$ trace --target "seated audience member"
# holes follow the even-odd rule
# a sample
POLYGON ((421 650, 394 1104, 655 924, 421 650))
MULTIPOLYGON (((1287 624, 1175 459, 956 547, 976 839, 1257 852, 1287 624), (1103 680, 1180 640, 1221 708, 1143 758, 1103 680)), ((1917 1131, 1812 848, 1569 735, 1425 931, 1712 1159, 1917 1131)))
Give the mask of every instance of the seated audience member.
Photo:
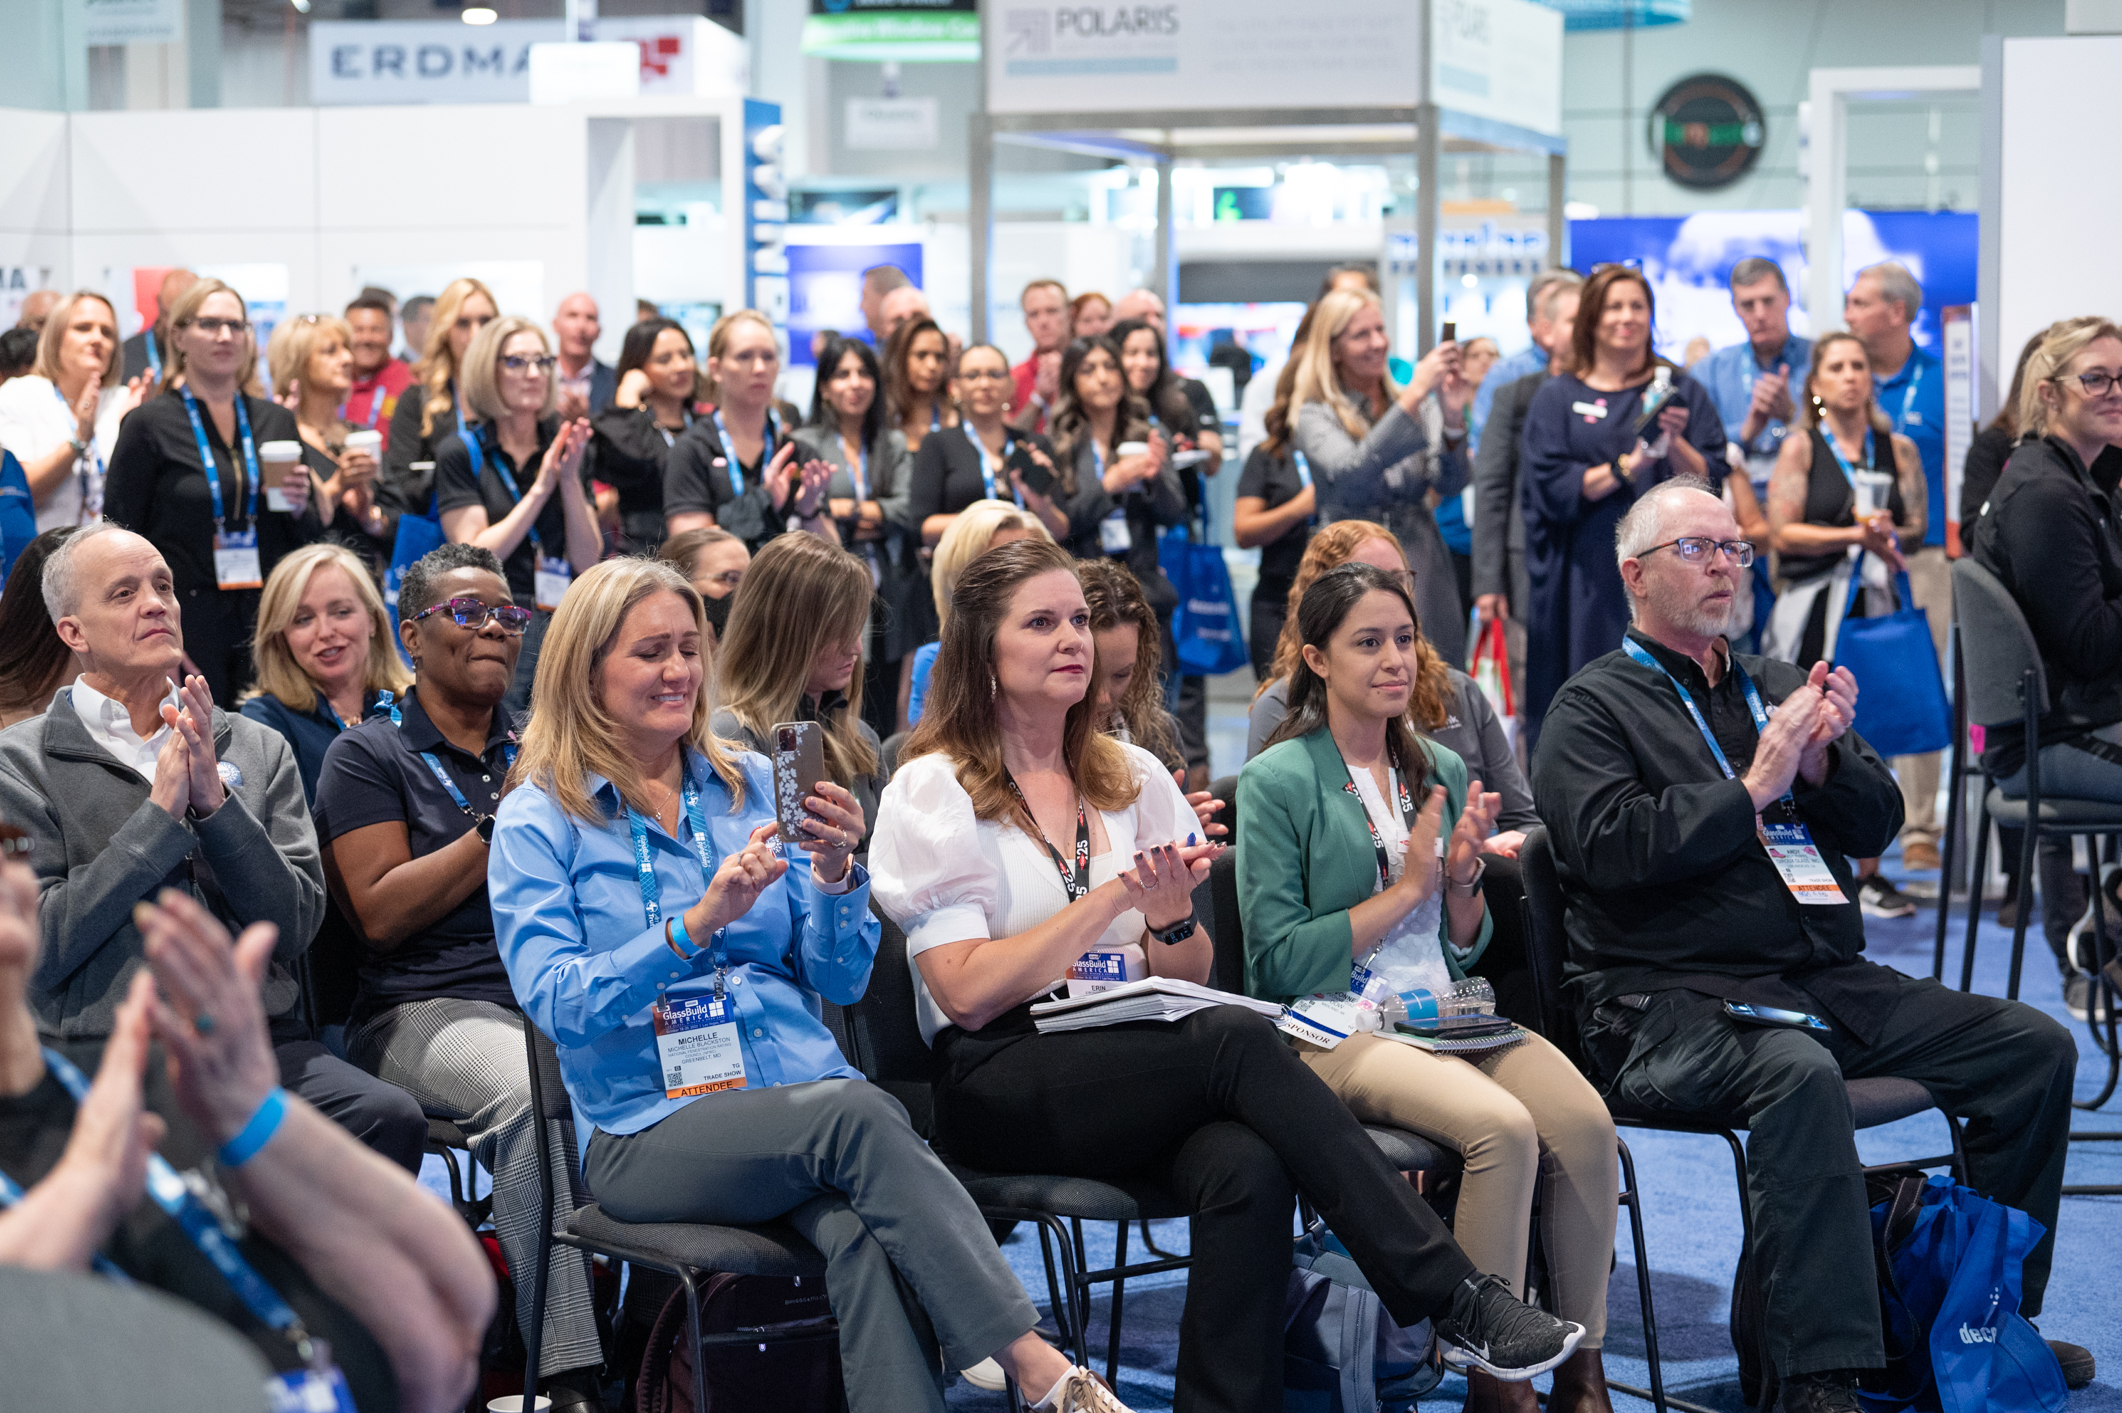
POLYGON ((2026 366, 2050 331, 2045 327, 2028 338, 2018 358, 2009 387, 1991 423, 1976 430, 1965 452, 1958 510, 1962 546, 1972 545, 1976 522, 1981 519, 2005 467, 2022 440, 2019 405, 2023 399, 2026 366))
POLYGON ((1768 1358, 1782 1381, 1781 1410, 1856 1413, 1852 1374, 1885 1365, 1871 1224, 1844 1079, 1891 1075, 1917 1081, 1964 1122, 1969 1187, 2030 1214, 2046 1233, 2024 1260, 2022 1314, 2039 1315, 2054 1246, 2076 1053, 2067 1031, 2028 1006, 1909 978, 1864 959, 1863 924, 1847 859, 1881 854, 1902 820, 1900 792, 1883 761, 1850 727, 1860 685, 1848 673, 1732 653, 1721 634, 1744 576, 1736 520, 1707 482, 1690 477, 1645 490, 1618 525, 1615 553, 1635 618, 1621 649, 1589 662, 1554 698, 1536 751, 1533 777, 1539 813, 1551 831, 1567 905, 1566 999, 1577 1015, 1591 1079, 1611 1098, 1641 1112, 1748 1128, 1749 1197, 1768 1358), (1730 1002, 1807 1013, 1819 1022, 1807 1030, 1746 1022, 1726 1012, 1730 1002), (1764 823, 1796 862, 1772 863, 1762 839, 1764 823))
MULTIPOLYGON (((1035 538, 1053 540, 1038 516, 997 499, 973 502, 955 516, 935 551, 931 568, 931 587, 937 622, 948 626, 952 591, 967 565, 988 549, 1020 539, 1035 538)), ((907 702, 905 713, 909 729, 919 724, 924 709, 930 676, 940 648, 940 640, 924 644, 911 656, 905 692, 907 702)))
POLYGON ((56 692, 71 683, 78 671, 73 654, 54 629, 42 592, 42 570, 47 557, 75 530, 66 526, 37 535, 17 558, 4 590, 0 590, 0 729, 44 713, 56 692))
POLYGON ((620 553, 650 553, 664 542, 664 477, 672 447, 694 421, 698 375, 691 338, 679 323, 659 317, 630 326, 623 339, 615 393, 609 405, 598 410, 591 420, 594 435, 585 464, 585 474, 614 488, 618 495, 619 532, 615 549, 620 553))
POLYGON ((100 1047, 143 951, 133 908, 166 887, 193 889, 215 916, 238 925, 269 921, 279 929, 262 993, 281 1081, 385 1156, 417 1173, 425 1146, 426 1121, 412 1099, 332 1056, 313 1038, 294 972, 325 914, 322 871, 294 753, 278 733, 215 707, 198 675, 177 681, 184 648, 174 577, 161 556, 140 536, 106 524, 78 530, 46 560, 42 588, 58 634, 73 652, 80 678, 40 716, 0 732, 0 818, 24 827, 31 837, 26 860, 39 876, 45 949, 30 990, 41 1028, 72 1055, 100 1047))
MULTIPOLYGON (((526 621, 491 550, 448 544, 416 562, 406 574, 399 604, 401 636, 416 665, 415 682, 402 701, 334 741, 318 789, 316 816, 331 891, 365 950, 345 1042, 353 1062, 416 1097, 423 1110, 459 1123, 479 1164, 494 1175, 494 1228, 511 1269, 529 1271, 538 1253, 537 1139, 520 1014, 497 948, 485 879, 494 820, 518 746, 514 722, 501 704, 513 678, 526 621)), ((595 1373, 602 1361, 584 1254, 555 1248, 540 1363, 556 1407, 595 1409, 595 1373)), ((572 1135, 553 1150, 558 1191, 567 1191, 572 1135)), ((528 1325, 530 1301, 517 1301, 518 1320, 528 1325)))
POLYGON ((1160 623, 1131 572, 1115 560, 1079 560, 1075 570, 1085 598, 1100 671, 1098 682, 1099 727, 1123 743, 1142 748, 1184 779, 1185 762, 1180 750, 1178 724, 1164 705, 1160 623))
MULTIPOLYGON (((1291 620, 1303 647, 1290 683, 1291 711, 1239 778, 1238 898, 1245 931, 1247 992, 1284 1003, 1345 998, 1356 966, 1404 997, 1418 987, 1440 997, 1476 963, 1491 937, 1483 851, 1502 803, 1449 747, 1420 739, 1409 726, 1420 685, 1440 674, 1424 647, 1405 577, 1357 560, 1331 569, 1308 585, 1291 620)), ((1292 1037, 1290 1047, 1364 1121, 1420 1131, 1459 1152, 1466 1163, 1452 1229, 1476 1267, 1501 1274, 1516 1294, 1527 1264, 1532 1204, 1539 1186, 1553 1305, 1561 1317, 1585 1326, 1584 1340, 1557 1372, 1550 1410, 1608 1410, 1601 1356, 1618 1184, 1615 1128, 1602 1102, 1566 1057, 1540 1036, 1468 1055, 1434 1054, 1365 1032, 1327 1046, 1292 1037)), ((1510 1395, 1489 1374, 1471 1370, 1469 1408, 1532 1407, 1529 1387, 1510 1395)))
POLYGON ((1193 892, 1218 844, 1190 845, 1200 821, 1154 756, 1100 732, 1094 720, 1094 637, 1072 561, 1056 545, 1026 541, 977 558, 958 581, 934 683, 935 699, 885 793, 871 854, 878 903, 908 934, 922 1035, 938 1053, 934 1139, 938 1150, 990 1171, 1152 1179, 1171 1188, 1193 1213, 1193 1267, 1181 1322, 1176 1378, 1178 1406, 1228 1410, 1280 1407, 1291 1207, 1302 1191, 1347 1246, 1396 1322, 1433 1319, 1451 1358, 1519 1381, 1562 1362, 1584 1332, 1513 1300, 1500 1276, 1480 1274, 1415 1190, 1262 1015, 1238 1006, 1208 1006, 1175 1023, 1139 1022, 1040 1034, 1030 1007, 1058 992, 1085 952, 1116 954, 1135 971, 1203 983, 1213 966, 1213 941, 1194 916, 1193 892))
POLYGON ((952 362, 948 342, 937 323, 925 314, 901 323, 878 354, 883 374, 886 425, 902 435, 910 454, 918 454, 928 435, 959 424, 959 413, 951 396, 952 362))
POLYGON ((784 536, 766 545, 752 565, 717 650, 713 731, 719 737, 772 760, 775 752, 774 726, 782 722, 815 722, 820 728, 826 770, 834 783, 852 794, 867 821, 874 820, 878 797, 886 783, 879 738, 863 716, 864 669, 861 640, 869 618, 872 588, 867 568, 849 552, 810 536, 784 536))
MULTIPOLYGON (((21 1198, 0 1217, 0 1263, 100 1274, 158 1290, 229 1328, 271 1373, 251 1407, 319 1407, 302 1396, 312 1355, 345 1379, 337 1408, 445 1413, 462 1407, 477 1377, 477 1356, 496 1301, 491 1271, 462 1220, 408 1177, 360 1146, 301 1099, 274 1086, 275 1061, 258 995, 277 940, 271 923, 253 924, 234 945, 216 918, 176 887, 140 907, 146 966, 135 970, 112 1014, 100 1060, 40 1047, 39 1024, 26 1000, 41 964, 38 882, 28 867, 0 862, 0 1081, 0 1167, 21 1198), (247 1232, 221 1249, 251 1288, 239 1288, 195 1238, 192 1223, 220 1231, 210 1206, 241 1212, 247 1232), (285 1329, 272 1323, 283 1310, 294 1317, 285 1329), (143 1202, 153 1168, 157 1191, 143 1202)), ((181 1385, 186 1370, 165 1371, 181 1385)))
POLYGON ((108 519, 146 538, 168 564, 184 608, 186 649, 216 702, 232 702, 252 681, 249 648, 264 578, 284 555, 321 537, 325 530, 307 473, 288 474, 277 488, 266 488, 256 446, 297 437, 293 415, 278 404, 250 393, 257 362, 254 333, 243 298, 226 284, 211 278, 193 283, 171 312, 169 355, 161 391, 124 418, 111 458, 103 505, 108 519))
POLYGON ((978 344, 966 349, 959 359, 958 383, 963 421, 927 436, 913 462, 908 510, 909 522, 919 530, 924 546, 938 546, 955 517, 976 501, 1014 501, 1018 508, 1034 512, 1052 537, 1068 534, 1068 516, 1057 506, 1054 483, 1042 494, 1026 486, 1021 467, 1009 464, 1019 448, 1050 477, 1058 477, 1052 445, 1041 434, 1014 428, 1003 420, 1009 385, 1007 357, 992 344, 978 344))
POLYGON ((943 1409, 937 1342, 954 1369, 994 1357, 1043 1408, 1115 1411, 1120 1405, 1036 1335, 1035 1313, 965 1192, 909 1126, 903 1109, 847 1065, 817 1014, 823 1000, 849 1006, 864 992, 879 939, 866 872, 851 859, 867 820, 850 792, 818 781, 802 847, 778 852, 772 771, 759 757, 734 751, 710 731, 699 599, 672 568, 651 561, 613 560, 587 574, 555 620, 514 790, 503 804, 488 871, 501 953, 528 1015, 553 1038, 586 1151, 582 1173, 601 1207, 625 1221, 747 1223, 785 1219, 823 1252, 851 1409, 943 1409), (659 1039, 667 1020, 732 1026, 724 1054, 683 1059, 659 1039))
POLYGON ((498 304, 483 282, 467 277, 452 281, 417 320, 412 308, 418 299, 407 302, 405 323, 408 342, 421 353, 412 370, 415 381, 398 400, 393 411, 380 484, 382 500, 395 512, 433 515, 435 465, 441 444, 452 435, 461 435, 476 416, 464 400, 460 367, 477 332, 498 317, 498 304))
POLYGON ((572 579, 592 567, 602 555, 602 540, 579 468, 591 433, 585 420, 563 422, 555 416, 554 363, 543 332, 529 320, 511 315, 482 328, 471 344, 462 367, 463 399, 478 421, 437 448, 435 476, 441 527, 450 543, 470 543, 492 551, 504 565, 514 602, 534 611, 507 706, 512 712, 526 710, 539 646, 550 618, 572 579))
POLYGON ((774 389, 780 368, 777 335, 765 314, 744 308, 719 318, 708 336, 707 400, 716 405, 707 417, 695 421, 670 449, 662 492, 667 534, 673 537, 691 529, 719 526, 739 536, 754 554, 770 539, 792 527, 833 536, 824 491, 830 468, 798 464, 796 443, 774 414, 774 389))
POLYGON ((143 382, 129 385, 122 380, 115 310, 102 295, 83 290, 66 302, 35 339, 32 364, 0 388, 0 444, 21 464, 34 505, 38 531, 89 523, 101 516, 106 469, 117 442, 120 420, 154 390, 143 382))
POLYGON ((734 606, 733 597, 749 568, 751 556, 743 541, 728 531, 713 526, 684 532, 665 541, 655 557, 676 567, 701 596, 708 623, 708 643, 715 646, 734 606))
POLYGON ((352 383, 351 331, 342 319, 308 314, 276 329, 268 349, 274 387, 291 398, 305 463, 312 474, 311 496, 328 537, 377 567, 376 574, 391 561, 398 517, 375 498, 380 462, 369 451, 346 447, 353 427, 342 414, 352 383))
POLYGON ((339 734, 364 721, 380 692, 402 693, 412 679, 395 650, 381 596, 360 560, 341 545, 308 545, 283 560, 267 580, 252 649, 257 668, 258 689, 241 704, 242 715, 280 733, 293 749, 306 800, 314 807, 318 778, 327 750, 339 734))

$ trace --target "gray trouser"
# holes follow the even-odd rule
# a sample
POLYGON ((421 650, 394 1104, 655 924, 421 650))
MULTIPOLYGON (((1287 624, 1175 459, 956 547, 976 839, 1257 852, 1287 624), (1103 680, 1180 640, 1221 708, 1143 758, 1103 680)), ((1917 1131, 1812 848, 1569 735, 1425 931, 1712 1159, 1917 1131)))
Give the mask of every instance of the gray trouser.
POLYGON ((841 1327, 840 1349, 850 1406, 854 1413, 940 1413, 944 1407, 937 1344, 953 1370, 972 1366, 1031 1329, 1037 1315, 967 1193, 915 1133, 899 1101, 864 1080, 831 1080, 705 1095, 644 1131, 623 1137, 596 1130, 589 1145, 586 1174, 591 1192, 612 1216, 634 1222, 686 1221, 749 1225, 783 1218, 825 1255, 829 1301, 841 1327))
MULTIPOLYGON (((490 1002, 446 998, 401 1004, 348 1031, 347 1048, 354 1063, 410 1093, 427 1113, 453 1120, 466 1133, 474 1158, 493 1175, 493 1222, 503 1255, 517 1278, 517 1318, 527 1341, 531 1307, 529 1273, 535 1265, 542 1214, 537 1183, 538 1157, 522 1018, 516 1012, 490 1002)), ((551 1253, 540 1361, 541 1376, 601 1364, 603 1356, 594 1317, 587 1255, 556 1244, 551 1253)), ((551 1125, 554 1189, 565 1212, 572 1192, 573 1136, 566 1124, 551 1125)))

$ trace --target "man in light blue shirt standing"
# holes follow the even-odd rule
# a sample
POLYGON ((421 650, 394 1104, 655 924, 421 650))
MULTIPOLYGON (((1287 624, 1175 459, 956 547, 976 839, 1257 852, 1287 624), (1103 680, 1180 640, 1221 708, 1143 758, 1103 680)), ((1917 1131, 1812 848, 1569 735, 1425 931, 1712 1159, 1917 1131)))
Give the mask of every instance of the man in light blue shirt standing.
MULTIPOLYGON (((1914 603, 1925 611, 1941 664, 1950 609, 1950 578, 1945 546, 1947 508, 1944 471, 1944 378, 1938 357, 1915 345, 1909 330, 1923 308, 1923 289, 1904 265, 1884 261, 1861 271, 1845 298, 1844 323, 1865 345, 1878 405, 1899 432, 1913 442, 1922 462, 1926 481, 1925 534, 1922 546, 1905 557, 1914 603)), ((1905 822, 1900 837, 1904 867, 1921 871, 1939 868, 1937 806, 1941 752, 1892 760, 1904 796, 1905 822)))
POLYGON ((1556 341, 1552 318, 1542 310, 1551 309, 1550 291, 1557 285, 1581 285, 1583 277, 1565 266, 1540 271, 1528 284, 1525 299, 1532 345, 1497 362, 1489 370, 1468 412, 1468 456, 1474 456, 1496 394, 1504 387, 1532 373, 1547 371, 1556 341))
POLYGON ((1746 465, 1758 499, 1765 504, 1767 483, 1783 441, 1797 415, 1796 399, 1801 393, 1811 357, 1812 341, 1791 333, 1787 322, 1791 298, 1782 270, 1772 259, 1752 257, 1736 262, 1729 277, 1732 306, 1747 331, 1747 340, 1712 353, 1689 371, 1705 385, 1729 432, 1737 463, 1746 465))

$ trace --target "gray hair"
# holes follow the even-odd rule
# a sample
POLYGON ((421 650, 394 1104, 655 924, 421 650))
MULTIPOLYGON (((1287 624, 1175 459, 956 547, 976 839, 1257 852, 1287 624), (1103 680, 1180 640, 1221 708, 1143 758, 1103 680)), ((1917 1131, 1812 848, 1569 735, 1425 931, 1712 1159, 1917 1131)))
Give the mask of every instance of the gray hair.
POLYGON ((1617 563, 1638 557, 1661 542, 1664 504, 1683 492, 1697 492, 1721 499, 1716 488, 1705 479, 1691 475, 1680 475, 1654 486, 1635 501, 1616 527, 1615 540, 1617 563))
POLYGON ((1898 302, 1903 306, 1905 317, 1912 322, 1921 311, 1924 299, 1923 288, 1904 265, 1888 260, 1866 267, 1859 272, 1858 279, 1870 276, 1877 278, 1882 298, 1889 302, 1898 302))
POLYGON ((1789 288, 1784 274, 1778 262, 1762 257, 1749 257, 1736 262, 1728 276, 1728 287, 1734 291, 1743 285, 1752 285, 1766 278, 1773 278, 1787 296, 1789 288))
POLYGON ((78 574, 77 555, 83 546, 102 536, 126 530, 111 520, 100 520, 71 534, 51 552, 42 569, 41 590, 48 614, 54 623, 77 610, 82 590, 78 574))
POLYGON ((1540 272, 1532 277, 1527 286, 1526 305, 1529 316, 1552 318, 1553 302, 1562 292, 1581 289, 1584 282, 1583 277, 1574 270, 1566 267, 1554 267, 1540 272))

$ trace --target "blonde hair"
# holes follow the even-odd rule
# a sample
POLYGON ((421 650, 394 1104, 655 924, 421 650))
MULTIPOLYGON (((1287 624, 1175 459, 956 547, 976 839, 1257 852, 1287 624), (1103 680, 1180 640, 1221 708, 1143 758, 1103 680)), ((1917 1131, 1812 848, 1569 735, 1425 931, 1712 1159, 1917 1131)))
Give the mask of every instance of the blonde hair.
POLYGON ((1052 541, 1052 535, 1038 517, 999 499, 981 499, 959 511, 933 551, 931 570, 932 595, 940 626, 949 622, 953 588, 967 565, 990 547, 996 533, 1005 529, 1029 531, 1033 537, 1052 541))
MULTIPOLYGON (((187 360, 176 332, 196 320, 205 301, 216 294, 225 293, 235 298, 248 322, 248 305, 239 292, 223 281, 209 277, 197 279, 178 300, 169 317, 170 347, 164 361, 160 390, 169 390, 185 377, 187 360)), ((235 380, 239 393, 250 391, 255 385, 258 353, 254 327, 245 333, 245 355, 235 380)))
POLYGON ((2052 411, 2039 397, 2040 386, 2059 381, 2074 358, 2091 343, 2102 338, 2122 339, 2122 328, 2102 316, 2080 316, 2051 324, 2040 346, 2027 361, 2024 384, 2020 394, 2019 425, 2023 435, 2046 436, 2052 411))
MULTIPOLYGON (((733 603, 717 654, 717 702, 763 738, 777 722, 795 721, 814 662, 827 649, 860 637, 866 630, 874 591, 866 565, 846 550, 813 535, 797 534, 774 537, 755 558, 733 603)), ((861 733, 862 668, 858 658, 843 711, 829 721, 821 717, 825 764, 830 777, 843 786, 877 771, 877 756, 861 733)))
MULTIPOLYGON (((598 697, 598 670, 613 648, 626 616, 641 602, 659 593, 675 593, 685 602, 700 633, 704 669, 712 670, 706 620, 699 595, 675 568, 654 559, 626 557, 603 561, 576 579, 551 618, 540 652, 534 681, 533 710, 512 775, 517 782, 536 785, 566 814, 600 829, 606 822, 586 784, 592 774, 611 780, 626 803, 644 814, 655 808, 643 796, 635 763, 621 750, 622 729, 598 697)), ((712 734, 708 679, 704 676, 684 743, 701 753, 731 793, 734 807, 742 807, 744 781, 730 745, 712 734)))
MULTIPOLYGON (((726 354, 735 326, 740 323, 751 322, 764 329, 775 346, 777 363, 779 359, 779 340, 771 320, 763 313, 755 309, 743 308, 722 316, 711 328, 707 342, 706 355, 707 359, 719 359, 726 354)), ((706 371, 703 359, 701 375, 704 384, 703 399, 719 406, 723 399, 718 382, 706 371)))
MULTIPOLYGON (((495 422, 507 411, 499 386, 499 364, 508 339, 526 331, 538 336, 541 353, 549 356, 552 350, 543 329, 529 318, 509 316, 490 321, 475 334, 459 371, 459 387, 468 410, 478 419, 495 422)), ((557 407, 557 380, 554 369, 548 368, 545 373, 545 394, 538 416, 549 416, 557 407)))
MULTIPOLYGON (((1290 405, 1294 409, 1313 402, 1326 404, 1349 435, 1359 439, 1367 435, 1371 424, 1357 409, 1342 385, 1334 365, 1332 344, 1357 314, 1366 308, 1382 308, 1378 296, 1367 290, 1336 289, 1325 294, 1313 307, 1307 339, 1291 361, 1295 368, 1290 405)), ((1380 375, 1388 401, 1400 391, 1388 371, 1380 375)))
POLYGON ((57 384, 61 375, 60 354, 66 329, 79 302, 86 299, 102 303, 111 314, 112 346, 99 386, 115 387, 123 381, 122 345, 115 335, 118 325, 115 308, 107 298, 96 291, 84 289, 76 292, 50 314, 39 336, 31 372, 57 384))
POLYGON ((279 561, 263 587, 251 646, 257 674, 255 688, 247 696, 270 695, 294 711, 307 713, 315 710, 319 696, 314 680, 296 663, 285 637, 315 572, 330 565, 342 570, 371 622, 364 685, 370 691, 387 690, 402 694, 414 680, 395 650, 396 636, 368 569, 351 550, 336 544, 312 544, 291 552, 279 561))
POLYGON ((463 277, 449 283, 430 305, 430 322, 425 346, 413 371, 418 382, 425 387, 427 395, 422 410, 420 433, 422 437, 431 436, 436 417, 450 414, 453 408, 453 387, 458 371, 448 338, 466 300, 474 295, 484 297, 498 316, 499 306, 491 291, 478 279, 463 277))
POLYGON ((351 347, 351 330, 345 319, 330 314, 302 316, 277 326, 268 340, 267 362, 275 393, 284 393, 307 372, 310 361, 326 334, 335 335, 344 347, 351 347))

